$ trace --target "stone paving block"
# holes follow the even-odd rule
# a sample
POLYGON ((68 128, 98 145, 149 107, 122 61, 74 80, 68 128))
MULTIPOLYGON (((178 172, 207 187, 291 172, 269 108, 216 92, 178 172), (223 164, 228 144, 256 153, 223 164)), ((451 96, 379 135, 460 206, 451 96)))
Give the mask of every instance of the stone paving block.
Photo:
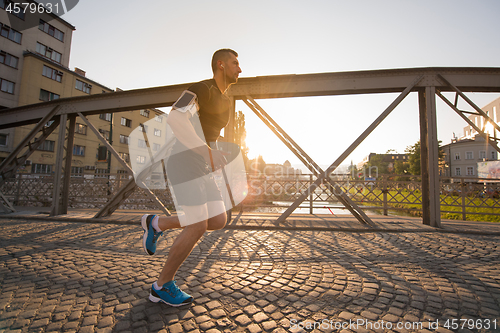
POLYGON ((183 327, 179 324, 178 323, 170 326, 169 327, 169 332, 174 333, 179 333, 183 332, 183 327))
POLYGON ((61 332, 61 330, 63 326, 63 322, 57 322, 55 323, 51 323, 46 327, 45 331, 48 332, 61 332))
POLYGON ((246 326, 251 323, 251 322, 250 318, 246 315, 244 314, 242 314, 235 318, 235 322, 239 325, 242 326, 246 326))
POLYGON ((100 328, 111 327, 114 323, 113 317, 111 316, 105 316, 101 318, 100 318, 98 322, 97 327, 100 328))
POLYGON ((93 333, 94 331, 94 327, 93 325, 91 326, 87 326, 81 327, 78 331, 78 333, 93 333))
POLYGON ((92 316, 88 316, 84 317, 82 324, 82 326, 86 326, 95 325, 97 324, 97 315, 90 315, 92 316))

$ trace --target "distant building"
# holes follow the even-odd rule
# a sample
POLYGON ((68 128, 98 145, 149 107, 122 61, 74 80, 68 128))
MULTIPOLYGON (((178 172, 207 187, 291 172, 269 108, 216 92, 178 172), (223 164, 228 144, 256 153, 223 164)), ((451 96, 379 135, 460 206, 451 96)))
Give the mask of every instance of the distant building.
MULTIPOLYGON (((463 136, 458 139, 455 135, 451 143, 446 145, 442 146, 445 154, 445 164, 442 175, 446 177, 469 177, 477 178, 477 162, 494 161, 498 160, 498 154, 497 150, 487 143, 485 139, 469 125, 463 128, 463 136)), ((497 125, 500 121, 500 97, 485 106, 482 109, 497 125)), ((490 136, 495 136, 496 132, 494 129, 493 124, 484 122, 484 118, 476 115, 470 115, 468 118, 478 127, 482 129, 490 136)))
POLYGON ((370 162, 375 156, 381 156, 382 160, 381 161, 388 164, 388 170, 391 171, 394 169, 394 163, 397 161, 407 162, 409 158, 409 154, 381 154, 371 153, 363 159, 363 161, 357 164, 357 169, 360 170, 364 167, 366 163, 370 162))
POLYGON ((452 143, 442 146, 445 156, 445 160, 444 177, 472 177, 477 178, 477 162, 498 160, 498 154, 496 150, 483 139, 480 135, 476 135, 473 139, 469 139, 453 140, 452 143))
MULTIPOLYGON (((493 101, 482 108, 481 108, 496 124, 500 124, 500 98, 498 98, 493 101)), ((486 133, 491 136, 495 135, 493 124, 484 122, 484 117, 475 115, 471 115, 467 117, 478 127, 482 129, 483 128, 486 133)), ((478 133, 469 125, 463 128, 464 134, 460 139, 474 139, 478 133)))
POLYGON ((266 164, 265 170, 265 174, 269 176, 284 177, 290 177, 303 174, 302 173, 301 169, 296 169, 292 167, 290 162, 287 160, 282 164, 266 164))

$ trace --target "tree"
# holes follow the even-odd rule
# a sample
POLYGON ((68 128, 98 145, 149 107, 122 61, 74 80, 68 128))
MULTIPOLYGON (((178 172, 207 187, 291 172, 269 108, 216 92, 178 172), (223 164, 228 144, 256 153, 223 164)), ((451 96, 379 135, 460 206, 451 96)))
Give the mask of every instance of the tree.
POLYGON ((258 156, 258 157, 248 161, 247 168, 247 172, 254 175, 264 175, 265 173, 266 164, 261 155, 258 156))
POLYGON ((351 165, 349 165, 347 171, 348 169, 348 174, 350 179, 354 180, 359 178, 357 166, 352 163, 352 161, 351 160, 351 165))
POLYGON ((408 146, 405 151, 409 156, 408 162, 409 164, 408 170, 410 174, 415 175, 420 175, 421 173, 421 152, 420 141, 411 146, 408 146))
MULTIPOLYGON (((408 171, 413 175, 421 175, 421 144, 419 140, 418 142, 411 146, 408 146, 405 151, 409 156, 409 164, 408 171)), ((441 141, 438 142, 439 147, 438 154, 439 163, 442 164, 444 160, 444 151, 441 145, 441 141)))
POLYGON ((382 174, 387 174, 389 171, 389 162, 384 161, 384 154, 376 154, 372 153, 374 154, 370 154, 369 160, 364 166, 364 173, 366 177, 377 177, 382 174))
POLYGON ((404 161, 399 160, 394 163, 394 173, 398 175, 402 175, 409 174, 409 166, 410 166, 408 162, 404 162, 404 161))
POLYGON ((234 128, 234 142, 239 146, 243 156, 243 158, 245 165, 248 165, 248 148, 245 141, 246 137, 245 121, 245 117, 242 111, 237 111, 235 115, 234 128))

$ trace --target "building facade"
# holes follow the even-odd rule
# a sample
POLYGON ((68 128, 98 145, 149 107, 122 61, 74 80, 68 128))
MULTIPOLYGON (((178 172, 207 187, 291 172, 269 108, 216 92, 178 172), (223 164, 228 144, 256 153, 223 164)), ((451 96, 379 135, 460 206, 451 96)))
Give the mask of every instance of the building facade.
MULTIPOLYGON (((496 124, 500 124, 500 98, 498 98, 493 101, 482 108, 481 108, 496 124)), ((484 122, 484 118, 479 116, 474 115, 470 115, 468 118, 478 127, 484 130, 488 135, 492 137, 496 135, 494 130, 493 124, 484 122)), ((470 125, 463 127, 463 137, 460 139, 474 139, 477 133, 470 125)))
MULTIPOLYGON (((498 160, 498 152, 476 131, 470 125, 463 127, 463 136, 459 138, 455 137, 450 144, 442 146, 445 156, 445 164, 443 172, 445 177, 467 177, 478 178, 478 163, 482 162, 498 160)), ((500 121, 500 97, 481 108, 497 125, 500 121)), ((484 118, 476 115, 471 115, 468 118, 478 127, 482 129, 490 137, 495 137, 497 134, 492 123, 485 123, 484 118)))
MULTIPOLYGON (((85 71, 77 68, 70 71, 69 67, 72 33, 76 28, 57 16, 45 13, 18 15, 5 11, 11 0, 0 0, 0 109, 9 108, 55 100, 61 98, 82 96, 114 92, 115 91, 87 77, 85 71)), ((147 151, 146 140, 136 139, 131 143, 130 135, 135 128, 140 127, 144 131, 153 150, 159 148, 166 135, 166 123, 161 110, 151 109, 89 116, 88 119, 111 144, 124 160, 131 163, 129 145, 138 148, 134 157, 141 163, 147 151), (153 119, 152 126, 139 126, 153 119)), ((108 151, 106 147, 87 126, 82 119, 77 117, 73 149, 72 172, 75 177, 84 176, 101 176, 109 172, 113 174, 125 173, 125 169, 108 151)), ((17 171, 21 173, 52 174, 54 170, 57 148, 58 130, 55 130, 29 158, 26 164, 17 171)), ((29 125, 0 131, 0 162, 18 145, 35 125, 29 125)))
POLYGON ((477 135, 472 139, 454 140, 452 143, 442 146, 445 156, 445 160, 444 177, 470 177, 477 178, 477 166, 478 162, 498 160, 498 153, 493 147, 486 142, 483 137, 477 135))
POLYGON ((364 158, 361 162, 357 164, 357 168, 358 170, 362 170, 367 163, 371 161, 376 157, 380 157, 380 162, 386 163, 388 171, 391 172, 394 170, 395 163, 399 161, 404 162, 408 162, 409 156, 408 154, 382 154, 370 153, 369 155, 364 158))

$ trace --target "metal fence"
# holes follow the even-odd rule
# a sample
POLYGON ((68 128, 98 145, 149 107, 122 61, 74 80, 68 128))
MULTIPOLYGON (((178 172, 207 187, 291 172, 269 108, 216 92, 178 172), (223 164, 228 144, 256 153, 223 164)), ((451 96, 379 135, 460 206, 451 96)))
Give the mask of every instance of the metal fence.
MULTIPOLYGON (((375 210, 383 214, 408 214, 421 217, 422 209, 421 181, 419 176, 405 176, 383 175, 374 180, 354 180, 347 177, 331 176, 334 180, 349 197, 364 210, 375 210)), ((440 196, 442 217, 466 220, 483 220, 500 221, 500 180, 483 179, 464 178, 442 178, 440 196)), ((248 196, 240 205, 240 209, 247 211, 267 209, 285 208, 307 190, 315 179, 312 175, 278 176, 258 176, 248 175, 248 196)), ((69 208, 101 208, 128 181, 130 176, 122 174, 98 174, 100 175, 82 177, 77 175, 71 178, 69 196, 69 208)), ((52 203, 54 180, 52 175, 22 173, 6 180, 0 190, 15 206, 50 207, 52 203)), ((326 185, 321 184, 299 207, 312 214, 320 208, 342 208, 326 185)), ((119 208, 124 209, 154 209, 158 208, 139 186, 119 208)), ((152 190, 167 208, 175 210, 171 195, 168 190, 152 190)))
MULTIPOLYGON (((116 193, 119 189, 129 181, 129 175, 119 174, 109 174, 104 173, 96 175, 88 176, 73 175, 70 182, 70 186, 68 195, 69 199, 69 207, 74 208, 102 208, 116 193)), ((30 174, 22 173, 13 178, 7 179, 0 190, 15 206, 44 207, 50 207, 52 204, 52 197, 54 189, 54 176, 49 174, 30 174)), ((156 205, 145 192, 141 188, 137 187, 133 193, 118 207, 121 209, 136 209, 140 210, 149 209, 157 209, 156 205)), ((168 207, 174 207, 173 202, 169 190, 152 190, 164 205, 168 207)))
MULTIPOLYGON (((347 193, 350 198, 364 210, 375 210, 385 215, 392 214, 401 214, 417 216, 422 216, 422 188, 420 176, 383 175, 374 180, 354 180, 347 177, 332 177, 342 190, 347 193)), ((470 220, 481 220, 500 221, 500 180, 459 177, 457 178, 441 178, 440 191, 441 212, 443 218, 470 220)), ((249 177, 249 195, 244 203, 246 209, 265 206, 275 207, 281 203, 293 201, 303 192, 307 189, 314 179, 312 175, 301 175, 293 177, 249 177)), ((312 215, 316 208, 339 208, 337 201, 326 185, 322 184, 299 207, 307 208, 312 215)))

